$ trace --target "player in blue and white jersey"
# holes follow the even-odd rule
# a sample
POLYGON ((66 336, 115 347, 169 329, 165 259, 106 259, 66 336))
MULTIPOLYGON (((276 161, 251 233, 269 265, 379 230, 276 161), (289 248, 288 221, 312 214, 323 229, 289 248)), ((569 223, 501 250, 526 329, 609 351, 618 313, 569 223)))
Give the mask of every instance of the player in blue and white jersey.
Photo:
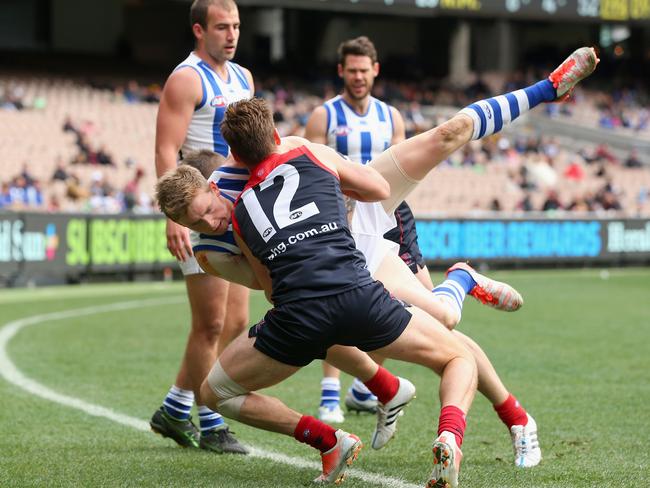
MULTIPOLYGON (((224 233, 200 232, 191 231, 192 239, 192 250, 201 268, 208 273, 233 283, 237 283, 252 288, 257 288, 256 280, 250 267, 242 265, 241 260, 245 261, 239 248, 235 243, 232 226, 229 222, 224 233)), ((250 176, 248 169, 229 158, 226 162, 224 158, 206 172, 191 161, 188 161, 189 165, 199 169, 209 184, 227 204, 233 204, 241 194, 250 176)), ((234 328, 223 330, 218 346, 218 356, 225 346, 233 340, 241 331, 234 328)), ((218 159, 216 153, 212 153, 214 161, 218 159)), ((190 156, 190 160, 195 159, 190 156)))
MULTIPOLYGON (((311 141, 328 145, 357 163, 366 164, 391 146, 405 140, 404 120, 398 110, 371 95, 375 79, 379 72, 376 48, 367 37, 363 36, 342 42, 338 49, 338 74, 343 82, 343 92, 314 110, 307 123, 305 137, 311 141)), ((402 201, 394 213, 395 219, 387 229, 385 237, 399 245, 398 253, 416 276, 429 290, 433 289, 433 284, 418 245, 414 217, 407 203, 402 201)), ((344 416, 339 404, 340 383, 338 370, 324 363, 319 418, 333 422, 343 422, 344 416)), ((346 395, 346 406, 351 410, 375 412, 376 400, 360 381, 355 380, 346 395)))
MULTIPOLYGON (((405 139, 404 121, 399 111, 371 95, 375 79, 379 72, 376 49, 371 41, 364 36, 341 42, 338 51, 338 74, 343 82, 343 93, 327 101, 315 110, 307 123, 305 137, 311 141, 326 144, 357 163, 366 164, 389 147, 405 139)), ((402 202, 395 213, 397 224, 386 237, 400 245, 399 255, 426 286, 433 287, 418 245, 414 218, 406 202, 402 202)))
MULTIPOLYGON (((156 127, 155 158, 156 170, 159 177, 175 168, 179 160, 190 151, 208 149, 224 156, 228 155, 228 147, 220 133, 219 126, 227 104, 251 97, 254 91, 252 73, 232 61, 238 44, 240 21, 237 6, 233 0, 195 0, 190 7, 190 25, 195 38, 195 49, 175 69, 166 81, 161 98, 156 127)), ((191 236, 185 228, 168 219, 166 232, 168 249, 178 260, 185 279, 192 317, 191 326, 183 359, 175 381, 165 397, 159 410, 154 413, 150 423, 154 431, 172 439, 182 446, 199 447, 219 453, 228 452, 245 454, 248 450, 233 437, 221 416, 202 405, 198 405, 199 430, 192 424, 190 413, 201 383, 214 360, 220 337, 225 329, 227 337, 235 335, 248 324, 248 289, 203 273, 192 252, 191 236)))

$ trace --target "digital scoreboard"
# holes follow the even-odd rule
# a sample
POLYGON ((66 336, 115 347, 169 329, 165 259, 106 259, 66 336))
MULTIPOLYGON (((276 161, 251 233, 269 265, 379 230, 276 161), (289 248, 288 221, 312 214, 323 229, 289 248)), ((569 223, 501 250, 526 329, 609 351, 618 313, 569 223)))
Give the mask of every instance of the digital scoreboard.
POLYGON ((650 20, 650 0, 239 0, 239 5, 249 5, 315 9, 340 10, 351 12, 415 15, 420 16, 470 15, 492 17, 537 20, 598 21, 641 22, 650 20))

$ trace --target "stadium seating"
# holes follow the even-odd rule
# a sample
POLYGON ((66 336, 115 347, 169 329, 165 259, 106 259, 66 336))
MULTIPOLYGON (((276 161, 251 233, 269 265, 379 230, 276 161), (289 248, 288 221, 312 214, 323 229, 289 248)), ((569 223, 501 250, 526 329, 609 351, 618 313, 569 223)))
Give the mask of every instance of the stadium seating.
MULTIPOLYGON (((22 110, 0 109, 3 129, 0 133, 0 160, 4 169, 2 182, 7 182, 22 171, 25 164, 42 185, 45 202, 55 199, 64 203, 60 209, 107 211, 104 205, 89 205, 85 200, 97 185, 109 184, 117 195, 133 177, 136 167, 145 171, 139 188, 151 195, 155 181, 154 160, 155 121, 157 105, 150 103, 131 103, 118 91, 97 88, 71 79, 27 76, 5 76, 0 79, 0 88, 18 87, 26 108, 22 110), (105 146, 116 165, 71 164, 79 151, 74 132, 64 132, 63 126, 67 118, 83 133, 93 151, 105 146), (49 182, 59 159, 66 163, 66 170, 79 179, 81 198, 75 202, 68 199, 69 185, 61 181, 49 182)), ((558 147, 550 160, 552 168, 544 162, 544 141, 522 123, 490 141, 473 143, 470 149, 453 156, 428 177, 409 199, 415 213, 419 216, 485 214, 495 208, 505 212, 520 212, 526 195, 533 210, 541 210, 549 192, 556 192, 563 208, 569 208, 573 202, 591 198, 607 187, 619 202, 625 215, 650 215, 650 171, 647 166, 627 169, 622 163, 627 154, 619 149, 612 149, 609 162, 588 140, 577 144, 573 138, 558 136, 550 143, 558 147), (513 150, 522 138, 537 138, 537 145, 532 153, 513 150), (520 181, 523 167, 532 178, 540 168, 545 176, 542 181, 526 186, 520 181), (564 176, 570 164, 575 162, 577 174, 564 176), (597 155, 592 159, 577 153, 578 148, 597 155)), ((300 135, 306 116, 318 100, 301 92, 282 91, 282 97, 277 97, 274 103, 281 131, 300 135)), ((570 118, 571 122, 595 128, 599 120, 597 104, 603 105, 603 95, 580 93, 568 112, 558 116, 570 118)), ((457 109, 450 107, 430 114, 422 107, 427 116, 424 120, 431 124, 450 116, 457 109)), ((637 137, 650 139, 650 128, 636 131, 630 128, 601 129, 634 132, 637 137)), ((407 102, 404 111, 419 111, 418 102, 407 102)), ((647 109, 636 105, 631 113, 641 116, 647 109)), ((421 123, 411 125, 415 131, 427 129, 421 123)), ((500 82, 487 76, 490 85, 500 82)), ((266 91, 267 97, 273 98, 273 92, 266 91)))

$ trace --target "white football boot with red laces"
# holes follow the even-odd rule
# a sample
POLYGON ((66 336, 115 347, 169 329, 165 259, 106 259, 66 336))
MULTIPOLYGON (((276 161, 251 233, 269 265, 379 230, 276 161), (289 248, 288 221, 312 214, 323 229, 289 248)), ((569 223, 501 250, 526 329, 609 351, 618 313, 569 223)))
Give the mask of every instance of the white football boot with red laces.
POLYGON ((588 47, 582 47, 573 52, 563 63, 550 74, 549 79, 556 90, 557 96, 556 101, 563 101, 569 98, 573 89, 580 81, 588 76, 595 70, 596 66, 600 61, 595 52, 594 48, 588 47))
POLYGON ((505 283, 494 280, 479 273, 466 263, 462 262, 458 262, 448 269, 446 274, 456 270, 462 270, 467 272, 477 284, 468 294, 484 304, 499 310, 511 312, 517 310, 522 307, 524 302, 520 293, 511 286, 505 283))

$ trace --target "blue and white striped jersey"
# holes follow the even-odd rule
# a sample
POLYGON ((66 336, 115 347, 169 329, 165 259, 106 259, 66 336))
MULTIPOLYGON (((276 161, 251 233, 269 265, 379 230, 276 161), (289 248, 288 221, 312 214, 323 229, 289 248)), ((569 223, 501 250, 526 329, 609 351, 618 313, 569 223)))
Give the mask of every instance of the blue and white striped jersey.
MULTIPOLYGON (((216 184, 222 196, 234 203, 242 192, 249 178, 249 172, 246 168, 224 167, 220 167, 213 172, 208 181, 216 184)), ((227 231, 222 235, 212 235, 192 232, 193 236, 192 242, 193 252, 204 250, 212 251, 234 255, 240 255, 241 251, 235 242, 233 234, 232 224, 229 224, 227 231)))
POLYGON ((219 76, 208 64, 192 52, 185 60, 178 65, 175 69, 188 66, 194 69, 200 76, 202 84, 203 94, 200 104, 196 107, 189 126, 184 143, 181 148, 182 153, 204 149, 208 149, 225 156, 229 153, 229 148, 222 136, 219 128, 227 105, 236 101, 251 98, 251 88, 242 68, 236 63, 226 62, 228 73, 228 79, 224 81, 219 76))
POLYGON ((348 156, 352 161, 365 164, 388 148, 391 144, 393 136, 393 121, 389 106, 385 103, 371 96, 367 112, 361 116, 339 95, 323 103, 327 113, 327 145, 335 149, 340 153, 348 156))

